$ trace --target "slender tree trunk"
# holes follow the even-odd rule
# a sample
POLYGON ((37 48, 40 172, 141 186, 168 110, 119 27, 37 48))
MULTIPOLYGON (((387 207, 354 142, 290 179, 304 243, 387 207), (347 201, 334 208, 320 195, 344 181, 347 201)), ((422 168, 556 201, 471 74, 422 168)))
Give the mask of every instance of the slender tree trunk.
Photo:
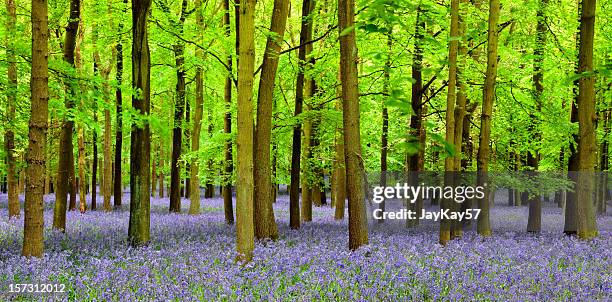
MULTIPOLYGON (((417 181, 416 176, 421 170, 421 166, 423 161, 424 147, 424 130, 422 121, 423 117, 423 96, 424 94, 422 80, 422 72, 423 50, 421 46, 423 42, 423 37, 425 30, 425 22, 423 18, 424 11, 420 5, 417 9, 417 15, 415 25, 415 35, 413 61, 411 70, 411 74, 413 79, 411 90, 411 103, 412 113, 409 123, 411 139, 410 143, 417 145, 417 152, 406 155, 406 162, 405 171, 411 178, 412 185, 415 185, 417 181), (420 139, 423 135, 423 140, 420 139)), ((415 204, 408 205, 410 209, 419 213, 421 212, 423 200, 420 197, 415 204)), ((407 227, 417 226, 420 223, 418 217, 414 219, 408 219, 406 222, 407 227)))
MULTIPOLYGON (((304 71, 308 49, 305 44, 312 39, 312 23, 311 14, 314 7, 314 0, 304 0, 302 7, 302 16, 300 34, 300 46, 298 50, 298 72, 296 78, 296 92, 294 116, 299 116, 302 112, 304 93, 304 71)), ((299 194, 300 186, 300 176, 301 170, 300 166, 301 158, 301 146, 302 124, 297 124, 293 130, 292 147, 291 170, 290 199, 290 227, 293 229, 300 229, 300 198, 299 194)))
POLYGON ((22 255, 28 257, 43 257, 44 241, 43 232, 44 226, 43 207, 44 173, 46 165, 46 150, 45 146, 47 139, 48 101, 48 37, 47 0, 32 0, 31 5, 32 39, 32 64, 30 85, 31 91, 31 117, 29 123, 29 142, 26 159, 27 166, 26 170, 28 186, 25 196, 25 212, 23 246, 22 255))
POLYGON ((104 128, 104 169, 104 175, 103 190, 103 207, 104 211, 109 212, 112 210, 111 207, 112 175, 111 142, 111 134, 112 130, 111 125, 111 117, 109 109, 105 109, 104 112, 105 121, 104 128))
POLYGON ((340 35, 340 61, 343 107, 344 142, 346 167, 349 215, 349 248, 356 251, 360 246, 368 244, 368 234, 363 184, 364 180, 364 175, 361 151, 360 126, 359 97, 357 61, 357 50, 356 46, 354 26, 355 4, 354 0, 339 0, 338 7, 339 32, 345 35, 340 35), (348 33, 344 34, 348 28, 348 33))
MULTIPOLYGON (((530 127, 533 132, 534 141, 539 141, 541 136, 539 128, 539 116, 541 112, 542 104, 542 95, 544 90, 543 81, 543 74, 542 65, 546 42, 547 27, 546 22, 546 9, 548 4, 548 0, 540 0, 537 12, 536 40, 534 52, 534 70, 533 79, 535 91, 535 102, 536 106, 535 110, 536 114, 531 114, 530 118, 531 122, 530 127)), ((541 197, 538 193, 529 197, 529 210, 527 230, 529 232, 537 233, 541 231, 541 220, 542 210, 541 197)), ((528 151, 527 161, 528 165, 533 173, 538 170, 540 156, 538 147, 534 147, 536 149, 528 151)))
MULTIPOLYGON (((15 51, 15 43, 13 39, 7 37, 6 42, 6 51, 8 66, 7 74, 8 80, 6 92, 7 96, 7 105, 6 112, 9 123, 6 128, 5 137, 5 147, 7 167, 8 203, 8 210, 9 218, 20 218, 20 206, 18 189, 16 161, 14 154, 15 142, 14 127, 13 122, 15 118, 15 108, 17 97, 17 87, 18 83, 17 74, 17 67, 15 51)), ((6 0, 6 6, 7 10, 6 29, 8 37, 16 36, 16 8, 14 0, 6 0)))
MULTIPOLYGON (((454 140, 455 138, 455 111, 457 75, 457 63, 459 31, 458 14, 459 16, 459 0, 451 0, 451 18, 450 31, 449 54, 449 72, 448 89, 446 107, 446 142, 457 150, 454 140)), ((455 156, 447 156, 445 160, 444 186, 454 186, 455 156)), ((446 245, 451 238, 451 227, 453 220, 441 218, 439 240, 442 245, 446 245)), ((446 210, 452 210, 454 200, 443 198, 441 205, 441 209, 446 210)))
MULTIPOLYGON (((171 164, 170 206, 169 208, 170 212, 180 213, 181 209, 181 193, 180 195, 181 181, 180 176, 181 168, 179 160, 182 153, 182 146, 183 142, 182 135, 182 127, 185 105, 185 87, 186 73, 184 67, 184 44, 180 41, 173 46, 175 61, 175 65, 177 77, 174 116, 173 141, 171 164)), ((187 0, 182 0, 182 7, 179 22, 175 25, 180 27, 179 31, 182 32, 182 28, 184 23, 187 6, 187 0)))
MULTIPOLYGON (((199 150, 201 123, 203 112, 203 78, 201 66, 197 66, 195 79, 196 89, 195 105, 193 122, 192 141, 191 151, 196 154, 199 150)), ((190 173, 190 183, 192 187, 190 189, 190 205, 189 214, 195 215, 200 213, 199 164, 198 156, 191 162, 190 173)), ((196 0, 195 7, 197 8, 196 17, 196 25, 201 32, 204 28, 204 20, 201 11, 201 0, 196 0)), ((202 59, 203 55, 202 50, 198 48, 196 51, 196 57, 202 59)), ((201 33, 197 38, 202 39, 201 33)))
POLYGON ((589 73, 579 79, 578 110, 579 133, 580 139, 578 145, 578 180, 576 188, 576 200, 577 236, 582 239, 590 239, 598 235, 598 231, 595 216, 595 211, 592 200, 593 194, 593 177, 597 151, 595 124, 596 119, 595 100, 595 78, 593 74, 593 48, 596 0, 582 0, 582 9, 580 23, 580 41, 578 67, 579 74, 589 73))
MULTIPOLYGON (((458 48, 458 62, 456 81, 456 105, 454 109, 454 144, 457 155, 454 159, 453 168, 458 172, 462 172, 461 165, 463 140, 464 120, 466 114, 467 94, 464 75, 463 71, 467 69, 467 50, 466 23, 464 19, 466 12, 466 0, 461 0, 460 3, 458 18, 458 35, 461 39, 458 48)), ((462 230, 463 222, 456 219, 451 221, 451 238, 458 238, 462 237, 462 230)), ((459 212, 462 205, 452 200, 451 205, 452 211, 459 212)), ((461 174, 456 174, 454 178, 457 186, 464 185, 461 174)))
MULTIPOLYGON (((566 202, 564 212, 564 234, 571 236, 576 235, 577 228, 576 203, 577 193, 574 186, 574 190, 567 191, 566 196, 566 202)), ((574 143, 570 142, 569 147, 568 170, 568 177, 576 184, 577 182, 577 171, 579 170, 578 155, 578 146, 580 143, 580 136, 578 132, 571 135, 574 143)), ((579 80, 575 79, 573 85, 573 90, 574 98, 571 104, 570 121, 573 124, 578 123, 578 110, 579 80)), ((575 37, 575 43, 576 53, 579 53, 580 49, 580 31, 581 27, 579 23, 575 37)), ((578 18, 580 19, 582 15, 582 2, 578 0, 578 18)), ((579 60, 576 56, 575 73, 579 74, 579 60)))
POLYGON ((255 53, 254 37, 255 25, 254 14, 256 0, 242 0, 239 8, 240 14, 239 58, 238 71, 237 144, 237 175, 236 220, 238 261, 245 262, 251 261, 253 255, 254 243, 253 196, 254 183, 253 164, 253 140, 254 136, 253 111, 253 81, 255 53))
POLYGON ((484 198, 478 200, 478 205, 481 210, 477 225, 477 232, 482 236, 491 236, 491 228, 489 218, 489 187, 484 185, 488 179, 488 166, 490 153, 489 149, 491 128, 491 120, 493 104, 494 99, 498 60, 497 56, 498 36, 498 24, 500 8, 500 4, 499 0, 490 0, 489 5, 488 33, 487 54, 487 68, 484 88, 483 91, 483 102, 481 118, 481 130, 479 140, 479 146, 477 158, 477 185, 484 187, 485 194, 484 198))
MULTIPOLYGON (((81 213, 85 213, 87 209, 86 199, 87 189, 86 167, 85 150, 85 129, 82 121, 77 122, 77 142, 78 158, 77 158, 79 178, 78 184, 79 200, 79 210, 81 213)), ((84 32, 83 19, 81 17, 79 23, 79 28, 75 50, 75 66, 77 70, 77 74, 80 78, 82 73, 81 45, 84 38, 84 32)), ((80 99, 78 105, 78 110, 83 111, 84 107, 82 99, 80 99)), ((79 98, 81 94, 80 84, 78 84, 79 90, 79 98)))
MULTIPOLYGON (((130 166, 130 215, 128 233, 128 239, 131 246, 135 247, 148 244, 150 235, 150 124, 139 125, 133 122, 131 127, 130 166)), ((132 89, 142 92, 137 96, 135 94, 132 98, 132 106, 137 112, 147 118, 150 112, 150 55, 148 41, 147 21, 151 4, 151 0, 132 0, 132 34, 133 38, 132 49, 132 89)))
MULTIPOLYGON (((335 172, 335 180, 336 184, 334 193, 335 207, 334 219, 339 220, 345 219, 344 218, 346 199, 346 169, 344 147, 344 130, 341 124, 336 130, 335 157, 335 162, 334 166, 335 172)), ((339 97, 335 108, 343 115, 342 106, 342 87, 340 84, 337 89, 337 93, 339 97)), ((338 76, 338 80, 341 81, 340 70, 338 76)))
POLYGON ((164 181, 165 177, 164 173, 165 163, 165 157, 163 140, 160 139, 160 149, 159 164, 160 164, 159 171, 160 169, 159 178, 159 198, 164 198, 164 181))
MULTIPOLYGON (((383 99, 382 106, 382 135, 381 133, 380 162, 381 172, 379 184, 383 188, 387 186, 387 172, 388 168, 387 164, 388 150, 388 140, 389 118, 388 109, 386 105, 386 99, 383 99)), ((384 93, 389 94, 390 92, 390 74, 392 50, 392 30, 390 29, 386 34, 388 55, 385 63, 385 69, 383 75, 384 76, 383 89, 384 93)), ((385 211, 385 201, 383 200, 379 205, 379 209, 383 212, 385 211)), ((384 218, 381 217, 378 221, 380 223, 384 223, 384 218)), ((419 14, 418 7, 417 9, 417 14, 419 14)))
MULTIPOLYGON (((232 194, 232 188, 231 177, 233 173, 233 164, 232 159, 233 155, 231 133, 232 133, 231 126, 232 78, 232 58, 231 53, 227 53, 227 64, 229 68, 225 79, 224 90, 225 116, 224 117, 224 132, 228 137, 225 142, 224 151, 224 177, 222 193, 223 196, 225 220, 227 224, 233 224, 234 220, 232 194)), ((225 31, 225 36, 230 38, 230 11, 229 0, 223 0, 223 8, 224 12, 223 19, 223 24, 225 31)), ((238 26, 237 24, 236 37, 236 41, 238 41, 238 26)), ((236 21, 238 21, 238 13, 236 16, 236 21)))
MULTIPOLYGON (((64 117, 63 125, 60 136, 56 195, 54 211, 53 227, 61 230, 65 230, 66 224, 66 207, 69 191, 71 192, 70 205, 72 210, 73 199, 72 197, 73 193, 71 188, 74 175, 73 150, 72 137, 74 122, 68 117, 64 117)), ((74 68, 75 58, 76 36, 78 31, 80 15, 80 0, 70 0, 70 17, 66 30, 63 53, 63 60, 74 68)), ((65 102, 66 109, 71 110, 74 106, 74 99, 76 92, 76 83, 73 83, 74 79, 69 78, 67 84, 67 98, 65 102)))
MULTIPOLYGON (((123 76, 123 45, 121 37, 123 32, 123 24, 120 20, 118 23, 118 28, 119 38, 117 46, 116 71, 116 77, 117 87, 115 92, 116 94, 116 104, 115 147, 114 162, 113 201, 115 209, 121 209, 122 205, 122 198, 123 192, 122 183, 122 152, 123 134, 122 103, 122 88, 121 88, 123 76)), ((127 0, 124 0, 123 4, 127 7, 127 0)))
POLYGON ((152 139, 152 145, 154 145, 153 150, 151 157, 151 197, 155 197, 157 186, 157 180, 156 182, 158 172, 157 171, 157 161, 159 160, 159 156, 157 148, 156 149, 155 144, 152 139))
POLYGON ((289 8, 289 0, 275 0, 270 29, 274 35, 268 36, 263 60, 257 104, 257 119, 255 135, 256 144, 255 149, 254 174, 255 184, 254 216, 255 222, 255 235, 257 239, 275 239, 279 237, 273 210, 272 181, 270 161, 270 153, 272 122, 273 96, 275 81, 278 65, 279 54, 281 49, 281 42, 284 35, 289 8))

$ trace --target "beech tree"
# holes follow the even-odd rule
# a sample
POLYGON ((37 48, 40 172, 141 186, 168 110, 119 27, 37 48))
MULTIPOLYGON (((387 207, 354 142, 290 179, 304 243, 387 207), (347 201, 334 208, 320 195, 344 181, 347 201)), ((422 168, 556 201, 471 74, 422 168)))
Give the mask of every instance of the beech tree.
POLYGON ((132 106, 144 120, 140 121, 134 120, 131 127, 130 166, 130 212, 128 238, 131 245, 135 247, 148 244, 150 237, 150 126, 146 119, 150 111, 150 59, 147 22, 151 4, 151 0, 132 0, 132 87, 139 93, 132 96, 132 106))
POLYGON ((349 249, 354 250, 368 243, 368 236, 363 184, 364 176, 361 149, 359 98, 359 93, 357 67, 357 50, 355 42, 354 18, 355 12, 355 4, 353 0, 338 0, 338 14, 340 38, 340 62, 343 108, 344 142, 346 169, 349 216, 349 249))
MULTIPOLYGON (((74 162, 72 138, 73 132, 74 122, 70 116, 70 110, 74 108, 78 85, 74 78, 68 78, 66 85, 68 92, 65 101, 65 105, 68 112, 64 119, 60 138, 59 149, 59 160, 58 164, 53 225, 55 229, 65 230, 66 226, 66 209, 68 192, 71 190, 70 209, 75 208, 76 199, 71 196, 75 195, 74 162)), ((79 28, 81 4, 80 0, 70 0, 70 14, 64 40, 63 59, 71 67, 75 68, 75 51, 77 40, 77 35, 79 28)))
POLYGON ((490 187, 485 185, 488 179, 488 167, 490 154, 489 143, 490 143, 491 121, 495 91, 498 61, 497 51, 498 43, 498 26, 500 7, 499 0, 490 0, 489 5, 487 55, 487 66, 485 78, 485 84, 483 88, 483 97, 480 132, 478 153, 477 158, 477 186, 484 186, 484 198, 478 199, 478 206, 481 210, 477 225, 477 233, 483 236, 491 236, 491 229, 489 217, 490 205, 490 195, 489 193, 490 187))
POLYGON ((48 100, 49 96, 48 91, 48 9, 46 0, 32 0, 31 4, 32 54, 32 62, 30 86, 31 96, 31 104, 28 139, 29 141, 26 159, 27 166, 26 170, 28 185, 25 195, 24 227, 23 248, 22 255, 28 257, 37 257, 42 258, 44 247, 44 218, 43 214, 44 175, 46 168, 46 158, 45 145, 47 140, 48 100))
POLYGON ((598 235, 593 202, 593 175, 597 152, 595 126, 594 122, 597 118, 595 112, 595 76, 593 72, 593 47, 596 0, 582 0, 581 5, 580 30, 579 29, 580 41, 578 64, 578 72, 581 76, 579 80, 577 104, 578 110, 579 137, 578 148, 578 180, 576 184, 576 231, 579 238, 584 239, 590 239, 598 235))
MULTIPOLYGON (((6 39, 6 60, 8 64, 7 74, 8 80, 8 86, 6 90, 7 106, 7 116, 8 126, 5 133, 5 147, 7 167, 8 203, 8 210, 9 218, 20 218, 20 207, 17 177, 16 159, 14 155, 15 141, 15 137, 13 121, 15 118, 15 108, 17 96, 17 87, 18 83, 17 74, 17 66, 14 42, 11 38, 6 39)), ((6 19, 7 29, 7 33, 13 37, 16 33, 16 8, 14 0, 7 0, 6 3, 7 14, 6 19)))
POLYGON ((252 259, 254 246, 253 193, 254 182, 253 165, 253 140, 254 136, 253 109, 253 80, 255 53, 254 38, 255 26, 254 22, 255 0, 242 0, 239 9, 239 50, 238 77, 237 138, 237 172, 236 195, 236 224, 238 261, 248 262, 252 259))
POLYGON ((275 0, 270 29, 272 35, 268 37, 262 65, 257 104, 257 121, 255 135, 255 147, 254 176, 255 183, 254 194, 255 237, 259 239, 269 238, 275 239, 279 236, 272 206, 273 201, 270 159, 270 151, 272 124, 272 103, 276 73, 278 66, 279 54, 281 47, 280 41, 284 35, 289 6, 289 0, 275 0))

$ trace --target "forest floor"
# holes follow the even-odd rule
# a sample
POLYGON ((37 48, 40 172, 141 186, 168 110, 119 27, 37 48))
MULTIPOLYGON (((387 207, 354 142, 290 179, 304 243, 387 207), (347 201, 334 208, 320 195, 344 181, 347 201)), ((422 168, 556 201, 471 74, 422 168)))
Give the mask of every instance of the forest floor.
MULTIPOLYGON (((562 235, 563 221, 560 209, 546 203, 543 210, 542 233, 538 235, 526 234, 528 207, 510 207, 501 203, 493 207, 491 214, 494 237, 483 239, 468 230, 460 240, 453 240, 446 248, 438 245, 438 223, 426 222, 413 229, 407 229, 400 223, 370 224, 370 245, 356 252, 349 252, 347 222, 333 220, 333 210, 329 206, 315 207, 313 222, 303 224, 300 230, 290 230, 288 226, 288 198, 282 195, 274 205, 279 226, 280 240, 263 245, 256 244, 254 261, 242 267, 235 263, 235 227, 225 225, 221 198, 202 199, 203 213, 197 217, 184 214, 168 214, 168 199, 152 198, 151 241, 147 248, 129 249, 126 243, 129 213, 126 206, 122 211, 107 213, 96 211, 68 213, 66 234, 51 231, 54 195, 45 196, 46 253, 44 259, 27 259, 20 256, 24 219, 7 221, 7 195, 0 195, 0 301, 18 299, 88 301, 256 301, 260 300, 283 301, 355 300, 359 301, 436 300, 486 300, 537 301, 570 300, 612 300, 612 218, 610 214, 598 217, 599 237, 587 243, 562 235), (8 293, 10 283, 61 283, 66 285, 66 294, 17 296, 8 293)), ((190 202, 183 199, 182 208, 186 212, 190 202)), ((128 194, 123 200, 130 203, 128 194)))

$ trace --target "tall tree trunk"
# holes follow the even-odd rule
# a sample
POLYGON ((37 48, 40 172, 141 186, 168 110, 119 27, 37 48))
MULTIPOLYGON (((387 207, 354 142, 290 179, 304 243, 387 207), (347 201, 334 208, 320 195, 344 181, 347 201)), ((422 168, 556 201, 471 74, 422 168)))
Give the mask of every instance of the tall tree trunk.
POLYGON ((253 140, 254 136, 253 111, 253 81, 255 53, 254 37, 255 25, 254 14, 256 0, 242 0, 239 8, 240 14, 239 58, 238 71, 237 141, 237 175, 236 220, 238 261, 250 262, 253 256, 254 242, 253 195, 254 182, 253 165, 253 140))
MULTIPOLYGON (((304 0, 302 7, 302 16, 300 34, 300 46, 298 50, 298 72, 296 78, 296 92, 294 116, 299 116, 302 112, 304 93, 304 71, 308 49, 305 44, 312 39, 312 21, 311 16, 314 6, 314 0, 304 0)), ((291 169, 290 200, 290 227, 293 229, 300 229, 300 192, 300 176, 301 170, 300 166, 301 158, 301 147, 302 124, 297 124, 293 130, 292 146, 291 169)))
MULTIPOLYGON (((574 186, 574 190, 567 191, 566 196, 566 202, 564 212, 564 234, 571 236, 576 235, 577 226, 576 205, 577 191, 574 186)), ((568 170, 568 177, 576 184, 577 182, 577 172, 579 168, 578 159, 578 146, 580 143, 580 137, 579 133, 572 133, 572 141, 569 145, 568 170)), ((573 124, 578 123, 578 107, 579 81, 577 78, 573 83, 573 92, 574 98, 571 104, 570 121, 573 124)), ((575 45, 576 53, 579 53, 580 49, 580 32, 581 26, 579 22, 575 36, 575 45)), ((582 0, 578 1, 578 19, 580 20, 582 13, 582 0)), ((579 74, 579 60, 576 56, 575 73, 579 74)))
MULTIPOLYGON (((459 0, 451 0, 451 18, 450 31, 449 54, 449 72, 448 89, 446 107, 446 142, 456 150, 455 141, 455 104, 457 97, 456 89, 457 79, 457 65, 459 30, 459 23, 458 19, 459 11, 459 0)), ((444 185, 450 187, 454 186, 455 156, 447 156, 445 159, 445 168, 444 185)), ((442 218, 440 226, 439 242, 445 246, 451 238, 451 226, 454 222, 449 219, 442 218)), ((442 198, 441 209, 446 210, 453 210, 453 199, 442 198)))
MULTIPOLYGON (((224 176, 222 188, 222 192, 224 207, 225 220, 227 224, 233 224, 234 220, 232 194, 232 188, 231 177, 233 173, 233 164, 232 159, 233 155, 231 133, 231 113, 232 91, 232 57, 231 52, 228 52, 227 57, 227 64, 229 68, 225 79, 224 88, 224 101, 225 105, 224 126, 224 132, 227 136, 224 145, 224 176)), ((225 32, 225 36, 229 38, 231 33, 230 18, 230 11, 229 0, 223 0, 223 8, 224 12, 223 19, 223 24, 225 32)), ((237 24, 236 37, 236 41, 238 41, 238 26, 237 24)), ((236 21, 238 21, 238 15, 236 15, 236 21)))
POLYGON ((257 104, 257 119, 255 135, 256 144, 255 149, 254 174, 255 184, 254 214, 255 226, 255 235, 257 239, 275 239, 279 237, 273 210, 273 193, 270 159, 270 152, 272 123, 273 97, 275 81, 278 65, 279 55, 284 34, 289 10, 289 0, 275 0, 270 29, 273 35, 268 36, 263 60, 257 104))
POLYGON ((481 130, 479 140, 479 146, 477 158, 477 186, 484 186, 485 196, 478 200, 478 206, 482 210, 478 218, 477 229, 478 234, 485 236, 491 236, 491 229, 489 217, 489 187, 483 185, 487 183, 488 175, 488 165, 490 153, 489 149, 491 128, 491 120, 493 104, 494 99, 498 60, 497 56, 498 36, 498 24, 500 8, 500 4, 499 0, 490 0, 489 5, 488 33, 487 54, 487 68, 484 88, 483 91, 483 102, 481 118, 481 130))
MULTIPOLYGON (((456 105, 454 109, 454 144, 457 155, 454 159, 453 167, 456 172, 462 172, 461 165, 463 140, 464 120, 466 114, 467 94, 465 82, 466 82, 465 74, 463 71, 467 70, 467 50, 466 23, 463 16, 466 14, 466 0, 461 0, 460 3, 458 18, 458 35, 461 39, 458 48, 458 61, 459 67, 457 67, 456 86, 457 90, 456 95, 456 105)), ((463 222, 456 219, 451 221, 451 238, 457 238, 462 237, 462 230, 463 222)), ((461 204, 452 200, 451 205, 452 211, 457 212, 461 211, 461 204)), ((457 183, 455 185, 459 186, 464 185, 464 180, 461 174, 456 174, 454 178, 457 183)))
MULTIPOLYGON (((172 149, 171 166, 170 202, 169 212, 181 213, 181 196, 180 192, 181 182, 180 176, 181 168, 179 160, 182 153, 182 146, 183 142, 182 135, 182 127, 185 105, 185 87, 186 73, 184 67, 184 42, 178 41, 173 47, 175 59, 175 65, 177 77, 175 105, 174 112, 173 145, 172 149)), ((186 17, 187 1, 183 0, 179 22, 175 25, 180 27, 179 32, 182 32, 182 28, 186 17)))
MULTIPOLYGON (((425 29, 425 22, 423 17, 424 11, 420 5, 417 9, 417 15, 415 25, 415 35, 413 61, 411 71, 411 75, 413 79, 411 90, 411 102, 412 114, 409 122, 411 143, 417 145, 417 151, 413 154, 407 154, 405 170, 410 177, 414 186, 418 180, 415 176, 422 170, 421 168, 423 161, 424 147, 424 129, 422 120, 423 118, 423 96, 424 94, 422 80, 422 71, 423 51, 422 46, 425 29)), ((420 214, 423 205, 423 201, 420 197, 415 204, 409 204, 410 209, 420 214)), ((408 219, 406 223, 408 227, 419 225, 418 217, 414 219, 408 219)))
POLYGON ((159 168, 160 171, 159 176, 159 198, 164 198, 164 181, 165 177, 164 172, 165 164, 166 160, 164 150, 164 144, 162 139, 160 137, 160 148, 159 163, 160 167, 159 168))
MULTIPOLYGON (((334 165, 335 175, 335 184, 336 182, 334 193, 335 208, 334 219, 339 220, 344 219, 346 199, 346 164, 344 152, 344 133, 343 124, 336 128, 335 157, 334 165)), ((336 104, 336 108, 343 116, 342 105, 342 86, 338 84, 336 93, 338 96, 338 100, 336 104)), ((340 69, 339 68, 338 77, 338 81, 341 81, 340 69)))
MULTIPOLYGON (((119 210, 122 206, 122 197, 123 193, 122 182, 122 152, 123 134, 122 103, 122 88, 121 88, 123 76, 123 45, 121 37, 123 30, 123 23, 119 20, 118 25, 119 40, 118 40, 116 56, 116 77, 117 87, 115 92, 116 94, 116 106, 115 145, 114 164, 113 198, 114 208, 119 210)), ((127 9, 127 0, 124 1, 125 9, 127 9)), ((131 0, 135 2, 139 0, 131 0)))
MULTIPOLYGON (((7 96, 7 106, 6 110, 8 123, 5 135, 5 147, 7 167, 8 203, 8 210, 9 218, 20 218, 20 206, 18 189, 16 161, 14 154, 15 142, 14 127, 13 122, 15 119, 15 108, 17 97, 17 68, 15 50, 15 43, 13 39, 6 38, 6 51, 8 66, 7 74, 8 80, 6 92, 7 96)), ((8 37, 11 37, 17 34, 16 29, 16 8, 14 0, 6 0, 6 6, 7 10, 6 29, 8 37)))
MULTIPOLYGON (((540 0, 537 12, 536 40, 534 52, 534 69, 533 80, 535 91, 534 95, 536 108, 535 109, 536 114, 530 114, 530 127, 533 133, 534 141, 539 142, 541 136, 539 128, 540 120, 539 122, 542 105, 542 95, 544 90, 543 81, 543 72, 542 67, 544 52, 546 44, 547 25, 546 24, 546 9, 548 4, 548 0, 540 0)), ((538 194, 532 194, 529 198, 529 210, 527 231, 536 233, 541 231, 541 218, 542 212, 541 196, 538 194)), ((539 164, 539 149, 536 145, 535 149, 528 151, 527 163, 531 171, 537 172, 539 164)))
POLYGON ((579 79, 578 110, 579 133, 580 139, 578 145, 578 180, 576 188, 576 200, 577 236, 582 239, 590 239, 598 235, 593 202, 593 177, 597 151, 595 125, 596 118, 595 101, 595 77, 593 73, 593 47, 596 0, 582 0, 582 9, 580 23, 580 41, 578 67, 578 74, 589 73, 579 79))
MULTIPOLYGON (((60 230, 65 230, 66 224, 66 208, 68 192, 71 191, 71 200, 70 205, 73 204, 72 199, 73 191, 71 181, 74 177, 73 149, 72 136, 74 123, 70 117, 64 117, 60 138, 59 147, 59 159, 58 164, 56 194, 53 222, 53 227, 60 230)), ((79 25, 80 13, 80 0, 70 0, 70 14, 65 36, 63 54, 63 58, 71 67, 75 67, 75 55, 76 39, 79 25)), ((74 100, 76 92, 76 83, 73 83, 74 79, 69 78, 67 85, 68 94, 65 103, 67 110, 71 110, 74 106, 74 100)))
POLYGON ((104 173, 103 180, 104 178, 102 193, 103 191, 103 207, 104 211, 111 212, 111 201, 112 179, 112 174, 111 141, 112 137, 111 134, 112 130, 111 125, 111 119, 110 110, 105 106, 104 115, 105 122, 104 127, 104 159, 103 166, 104 173))
POLYGON ((610 125, 612 117, 612 106, 609 106, 607 110, 603 113, 604 133, 602 139, 600 153, 600 184, 596 187, 599 187, 597 208, 597 212, 601 214, 605 214, 607 212, 606 205, 608 197, 608 192, 609 190, 608 185, 609 163, 609 140, 611 127, 610 125))
POLYGON ((27 166, 26 170, 28 186, 25 196, 25 212, 23 246, 22 255, 28 257, 43 257, 44 239, 43 235, 44 225, 44 209, 43 205, 44 175, 46 163, 46 152, 48 109, 48 33, 47 0, 32 0, 31 5, 32 39, 32 64, 30 85, 31 89, 31 117, 29 123, 29 144, 26 159, 27 166))
MULTIPOLYGON (((388 168, 387 164, 388 150, 388 140, 389 118, 388 109, 386 105, 386 99, 383 99, 382 106, 382 111, 381 115, 382 119, 382 135, 381 133, 380 162, 381 172, 379 184, 383 188, 387 186, 387 172, 388 168)), ((392 29, 389 29, 386 34, 388 54, 385 63, 385 69, 383 74, 384 78, 383 87, 383 92, 388 95, 390 92, 390 74, 392 50, 392 29)), ((383 200, 379 205, 379 209, 383 212, 385 211, 385 201, 383 200)), ((379 224, 384 222, 384 218, 382 217, 378 220, 379 224)), ((417 10, 417 14, 419 14, 418 9, 417 10)))
MULTIPOLYGON (((79 181, 78 185, 79 199, 79 211, 84 214, 87 208, 86 201, 87 187, 85 149, 85 131, 83 122, 79 121, 77 124, 78 163, 79 181)), ((81 50, 81 45, 84 38, 83 18, 80 18, 79 23, 79 28, 75 50, 75 66, 77 70, 77 74, 80 77, 82 69, 81 50)), ((81 98, 81 93, 80 84, 78 84, 79 90, 79 99, 78 107, 79 111, 84 111, 84 106, 83 101, 81 98)))
POLYGON ((365 200, 364 195, 364 175, 361 149, 360 128, 359 96, 357 62, 357 52, 354 27, 355 5, 354 0, 339 0, 338 7, 339 32, 343 34, 340 38, 340 61, 343 107, 344 142, 346 167, 349 215, 349 248, 356 251, 360 246, 368 244, 368 235, 365 200), (345 33, 348 28, 349 32, 345 33))
MULTIPOLYGON (((131 127, 130 166, 130 214, 128 234, 128 239, 131 246, 135 247, 148 244, 150 235, 150 124, 139 125, 133 122, 131 127)), ((148 41, 147 21, 151 4, 151 0, 132 0, 132 34, 133 38, 132 49, 132 89, 142 92, 132 97, 132 106, 138 114, 148 117, 150 110, 150 55, 148 41)))
MULTIPOLYGON (((196 90, 194 115, 193 122, 192 141, 191 151, 196 154, 199 150, 201 126, 201 122, 203 114, 203 82, 202 67, 197 65, 195 78, 196 90)), ((199 158, 197 155, 196 158, 192 161, 190 169, 190 185, 192 186, 190 189, 190 205, 189 214, 195 215, 200 213, 200 190, 199 186, 200 182, 199 177, 199 158)), ((196 0, 195 5, 197 10, 196 15, 196 25, 201 32, 204 28, 204 22, 203 15, 201 11, 202 0, 196 0)), ((202 59, 203 55, 202 50, 198 48, 196 51, 196 57, 202 59)), ((202 39, 201 33, 197 38, 202 39)))

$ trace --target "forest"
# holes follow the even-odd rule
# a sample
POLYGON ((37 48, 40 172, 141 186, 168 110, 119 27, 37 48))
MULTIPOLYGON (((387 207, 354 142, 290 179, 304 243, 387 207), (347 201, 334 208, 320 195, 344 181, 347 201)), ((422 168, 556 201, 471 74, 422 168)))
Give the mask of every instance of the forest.
POLYGON ((610 172, 612 112, 612 0, 348 0, 4 0, 0 34, 0 301, 253 301, 556 300, 612 300, 612 214, 612 178, 610 172), (408 212, 417 216, 397 218, 408 212))

